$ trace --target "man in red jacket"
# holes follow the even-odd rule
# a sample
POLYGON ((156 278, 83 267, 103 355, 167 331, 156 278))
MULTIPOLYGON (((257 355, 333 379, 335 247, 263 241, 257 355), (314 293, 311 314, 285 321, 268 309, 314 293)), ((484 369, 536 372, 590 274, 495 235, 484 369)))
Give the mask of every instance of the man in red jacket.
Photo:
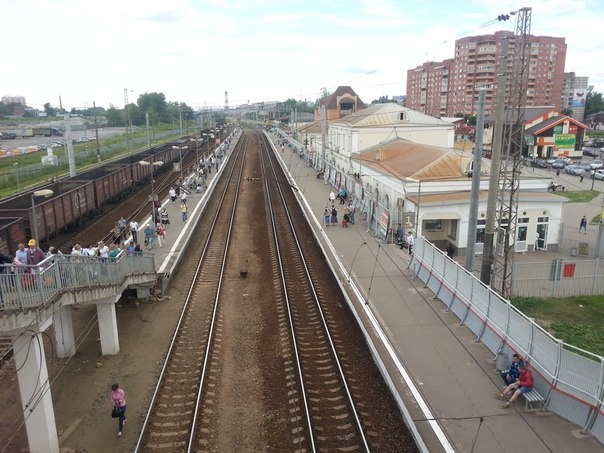
POLYGON ((497 398, 501 400, 504 400, 509 392, 514 391, 509 401, 508 401, 502 406, 505 408, 509 408, 512 402, 521 394, 529 392, 533 388, 534 384, 533 376, 531 371, 527 369, 523 364, 518 366, 520 373, 518 380, 510 385, 504 389, 503 393, 499 394, 500 393, 496 394, 497 398))

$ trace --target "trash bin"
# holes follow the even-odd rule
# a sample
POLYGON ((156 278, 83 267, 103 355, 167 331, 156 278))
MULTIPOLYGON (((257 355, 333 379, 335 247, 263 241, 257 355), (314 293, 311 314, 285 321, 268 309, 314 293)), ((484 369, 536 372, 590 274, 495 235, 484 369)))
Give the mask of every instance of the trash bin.
POLYGON ((575 256, 577 256, 578 252, 577 248, 575 247, 574 247, 570 249, 570 255, 574 257, 575 256))
POLYGON ((507 351, 499 351, 496 358, 495 365, 496 369, 500 371, 507 369, 509 364, 508 353, 507 351))

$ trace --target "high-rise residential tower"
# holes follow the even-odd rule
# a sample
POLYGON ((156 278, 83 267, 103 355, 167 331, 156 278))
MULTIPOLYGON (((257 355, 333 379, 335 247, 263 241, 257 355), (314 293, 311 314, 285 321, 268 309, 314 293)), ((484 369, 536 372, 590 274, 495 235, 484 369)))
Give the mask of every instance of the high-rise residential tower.
MULTIPOLYGON (((513 63, 515 36, 511 31, 498 31, 493 34, 467 37, 455 41, 454 57, 440 62, 429 62, 407 71, 407 107, 438 117, 460 114, 477 115, 478 91, 481 87, 486 90, 485 114, 494 114, 501 44, 502 39, 509 39, 508 85, 513 79, 513 63)), ((565 38, 528 35, 529 47, 527 105, 532 106, 545 105, 554 107, 559 109, 564 81, 564 70, 567 48, 565 38)))

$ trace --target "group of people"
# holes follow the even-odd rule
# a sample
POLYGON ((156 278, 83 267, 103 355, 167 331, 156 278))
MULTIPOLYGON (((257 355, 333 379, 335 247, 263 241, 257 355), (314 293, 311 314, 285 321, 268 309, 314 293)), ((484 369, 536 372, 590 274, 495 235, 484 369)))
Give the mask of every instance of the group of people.
MULTIPOLYGON (((178 186, 170 188, 169 193, 170 199, 172 203, 176 202, 177 198, 180 198, 180 208, 183 224, 188 220, 188 205, 187 207, 188 192, 183 188, 178 186)), ((170 223, 167 212, 164 208, 160 216, 161 222, 164 228, 170 223), (161 215, 165 216, 166 223, 161 215)))
POLYGON ((498 399, 505 402, 503 405, 504 408, 509 408, 514 401, 521 395, 529 392, 533 389, 534 383, 532 372, 528 369, 519 354, 513 353, 512 362, 509 369, 501 371, 500 375, 503 381, 504 388, 502 392, 497 392, 495 395, 498 399))
MULTIPOLYGON (((333 226, 337 225, 339 223, 338 218, 338 211, 335 206, 335 194, 331 193, 328 201, 331 203, 326 204, 324 212, 324 222, 326 227, 333 226)), ((342 219, 342 227, 346 228, 350 224, 355 224, 355 217, 356 209, 351 201, 344 205, 344 213, 342 219)))

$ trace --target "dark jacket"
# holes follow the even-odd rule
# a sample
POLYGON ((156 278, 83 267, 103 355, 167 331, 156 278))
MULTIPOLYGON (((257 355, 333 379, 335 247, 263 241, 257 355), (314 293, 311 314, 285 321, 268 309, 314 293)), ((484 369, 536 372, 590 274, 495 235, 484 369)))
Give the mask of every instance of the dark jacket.
POLYGON ((4 265, 12 264, 13 262, 13 258, 0 252, 0 272, 2 273, 6 272, 8 268, 4 265))
POLYGON ((33 251, 30 247, 28 250, 27 257, 27 264, 30 265, 36 265, 38 264, 46 258, 46 256, 42 250, 40 248, 36 247, 33 251))
POLYGON ((517 362, 512 361, 512 363, 509 370, 507 374, 511 377, 513 383, 514 382, 519 379, 520 373, 520 372, 518 368, 520 365, 524 365, 524 361, 520 358, 517 362))

